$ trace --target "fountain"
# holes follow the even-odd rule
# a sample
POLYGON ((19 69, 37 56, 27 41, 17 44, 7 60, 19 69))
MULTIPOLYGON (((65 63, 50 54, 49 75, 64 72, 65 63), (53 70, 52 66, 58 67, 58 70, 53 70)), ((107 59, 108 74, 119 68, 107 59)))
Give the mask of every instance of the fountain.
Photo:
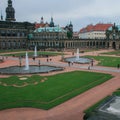
POLYGON ((103 102, 98 105, 97 106, 92 112, 87 112, 89 113, 85 115, 84 118, 88 118, 83 120, 120 120, 120 96, 113 96, 115 95, 111 96, 107 98, 104 100, 103 101, 103 102))
POLYGON ((37 47, 35 45, 34 53, 34 57, 37 57, 37 47))
POLYGON ((107 110, 105 111, 109 111, 108 112, 113 114, 120 115, 120 97, 116 97, 116 98, 113 99, 115 100, 111 100, 113 101, 109 103, 109 107, 105 109, 107 110))
POLYGON ((26 74, 41 73, 45 73, 48 72, 46 73, 53 71, 59 71, 65 69, 61 67, 60 67, 45 65, 41 65, 40 60, 36 60, 35 62, 39 65, 29 65, 29 61, 28 54, 26 51, 25 66, 22 66, 22 61, 20 57, 19 60, 19 66, 13 66, 2 68, 0 68, 0 74, 26 74))
POLYGON ((76 56, 63 59, 67 62, 73 62, 71 63, 75 62, 73 63, 79 63, 83 64, 90 63, 92 60, 88 58, 84 58, 79 56, 79 49, 77 48, 76 56))
POLYGON ((28 53, 26 51, 26 60, 25 69, 23 70, 29 70, 29 62, 28 57, 28 53))
MULTIPOLYGON (((116 96, 114 96, 108 101, 106 101, 108 102, 104 104, 99 108, 99 112, 100 111, 104 113, 109 114, 112 116, 112 115, 115 116, 120 119, 120 97, 116 96)), ((115 120, 117 120, 116 118, 115 120)))

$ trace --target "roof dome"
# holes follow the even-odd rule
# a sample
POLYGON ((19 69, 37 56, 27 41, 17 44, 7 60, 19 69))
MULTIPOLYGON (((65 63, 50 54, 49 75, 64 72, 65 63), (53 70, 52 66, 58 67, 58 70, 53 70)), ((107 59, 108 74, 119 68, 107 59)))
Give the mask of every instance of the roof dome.
POLYGON ((54 27, 48 27, 38 28, 35 30, 33 31, 36 32, 67 32, 67 31, 58 26, 54 27))

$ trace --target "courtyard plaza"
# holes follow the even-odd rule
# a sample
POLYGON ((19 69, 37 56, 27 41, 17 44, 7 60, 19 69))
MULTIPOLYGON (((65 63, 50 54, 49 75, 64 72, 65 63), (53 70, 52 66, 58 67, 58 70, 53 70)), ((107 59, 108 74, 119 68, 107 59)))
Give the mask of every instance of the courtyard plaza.
MULTIPOLYGON (((48 64, 46 65, 60 66, 65 68, 64 71, 57 71, 41 74, 40 75, 44 76, 48 75, 52 75, 60 73, 78 70, 82 71, 86 71, 106 73, 112 74, 115 77, 108 81, 85 92, 63 103, 51 109, 47 110, 38 109, 34 108, 16 108, 4 110, 0 111, 0 120, 8 120, 6 119, 13 120, 83 120, 84 112, 82 112, 100 100, 107 96, 112 94, 116 89, 120 88, 120 73, 119 75, 120 70, 116 68, 108 67, 96 66, 98 62, 96 61, 94 61, 94 65, 88 71, 88 64, 78 64, 74 63, 74 64, 69 66, 68 63, 64 62, 61 61, 61 55, 58 56, 50 57, 52 60, 47 62, 46 58, 36 58, 35 63, 30 57, 30 64, 38 65, 38 60, 42 61, 41 62, 41 65, 48 64)), ((19 65, 19 61, 18 58, 10 57, 4 59, 6 60, 2 63, 0 63, 0 68, 10 66, 19 65)), ((108 52, 113 50, 101 50, 99 51, 89 52, 81 53, 80 56, 89 55, 98 55, 103 52, 108 52)), ((73 53, 69 52, 65 52, 67 53, 63 56, 66 57, 71 57, 73 53)), ((0 75, 0 77, 7 77, 10 75, 0 75)), ((21 64, 24 64, 24 60, 23 63, 21 64)))

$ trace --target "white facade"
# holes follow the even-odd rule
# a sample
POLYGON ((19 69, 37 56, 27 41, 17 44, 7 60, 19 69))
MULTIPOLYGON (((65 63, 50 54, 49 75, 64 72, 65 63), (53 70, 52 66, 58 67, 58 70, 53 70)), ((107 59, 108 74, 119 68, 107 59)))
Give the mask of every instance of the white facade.
POLYGON ((92 31, 88 32, 80 32, 79 34, 79 38, 82 39, 105 39, 106 38, 105 31, 92 31))
POLYGON ((79 33, 79 38, 82 39, 105 39, 106 37, 106 30, 110 27, 114 25, 110 24, 107 24, 99 23, 95 25, 93 25, 91 24, 87 26, 86 27, 81 29, 79 33))

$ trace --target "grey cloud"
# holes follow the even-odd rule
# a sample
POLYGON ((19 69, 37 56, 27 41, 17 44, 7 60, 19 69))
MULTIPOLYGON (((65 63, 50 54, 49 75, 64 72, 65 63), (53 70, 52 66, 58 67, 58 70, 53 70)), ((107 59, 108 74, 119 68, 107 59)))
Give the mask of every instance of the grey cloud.
MULTIPOLYGON (((62 26, 66 25, 69 21, 72 21, 74 26, 74 28, 79 30, 82 27, 87 25, 88 24, 92 23, 96 23, 100 21, 106 22, 109 21, 114 22, 118 22, 119 24, 120 12, 120 7, 119 9, 120 0, 12 0, 13 2, 13 7, 15 8, 16 14, 16 20, 21 21, 39 22, 42 15, 45 19, 45 21, 50 21, 50 17, 53 16, 56 24, 60 24, 62 26), (116 19, 117 18, 119 19, 116 19)), ((1 9, 4 16, 5 19, 5 9, 7 6, 7 1, 9 0, 0 0, 0 11, 1 9)))

